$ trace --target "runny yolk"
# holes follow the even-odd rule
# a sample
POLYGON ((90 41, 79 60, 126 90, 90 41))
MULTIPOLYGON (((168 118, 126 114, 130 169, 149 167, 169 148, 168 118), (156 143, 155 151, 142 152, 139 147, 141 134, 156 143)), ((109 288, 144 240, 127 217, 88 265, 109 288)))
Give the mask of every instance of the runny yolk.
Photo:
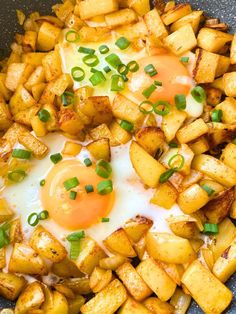
POLYGON ((181 63, 180 58, 170 54, 164 54, 160 55, 156 55, 144 58, 138 61, 139 65, 139 71, 132 73, 129 77, 128 88, 135 98, 141 102, 147 99, 142 95, 142 92, 156 81, 162 82, 162 86, 157 86, 156 90, 153 92, 148 100, 154 103, 160 100, 167 101, 174 105, 174 99, 176 94, 182 94, 187 95, 189 92, 191 86, 192 80, 185 66, 181 63), (144 68, 151 63, 158 72, 156 76, 150 77, 150 75, 145 72, 144 68))
POLYGON ((63 227, 72 230, 81 229, 85 229, 96 223, 100 222, 102 217, 107 217, 112 208, 114 200, 114 192, 107 195, 100 195, 97 191, 97 184, 105 179, 98 176, 95 171, 94 167, 87 167, 78 161, 76 160, 66 160, 55 165, 49 173, 46 179, 46 182, 42 189, 41 196, 42 207, 49 212, 49 216, 58 224, 63 227), (80 183, 77 187, 71 190, 78 192, 75 200, 70 199, 70 191, 66 191, 63 183, 69 179, 74 178, 76 176, 80 183), (94 189, 93 193, 87 193, 85 189, 85 185, 93 185, 94 189))

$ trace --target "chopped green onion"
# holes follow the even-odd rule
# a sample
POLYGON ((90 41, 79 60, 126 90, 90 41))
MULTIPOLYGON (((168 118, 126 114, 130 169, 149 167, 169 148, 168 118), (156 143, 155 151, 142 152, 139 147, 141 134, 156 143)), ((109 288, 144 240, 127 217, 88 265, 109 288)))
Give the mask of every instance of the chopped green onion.
POLYGON ((111 79, 112 79, 111 82, 111 91, 120 91, 124 90, 125 86, 124 81, 120 75, 115 75, 117 74, 113 75, 111 79))
POLYGON ((71 200, 75 200, 77 195, 77 192, 75 191, 70 191, 70 198, 71 200))
POLYGON ((71 260, 75 260, 77 259, 79 255, 81 250, 80 245, 80 240, 78 241, 71 241, 70 244, 70 258, 71 260))
POLYGON ((129 70, 127 66, 123 64, 120 64, 118 67, 117 72, 118 70, 119 74, 124 75, 128 74, 129 70))
POLYGON ((176 154, 174 155, 170 158, 168 162, 168 166, 175 171, 179 171, 184 165, 185 158, 180 154, 176 154), (177 162, 179 162, 179 166, 177 166, 173 165, 177 162), (180 163, 179 161, 180 158, 180 163))
POLYGON ((142 92, 142 95, 146 98, 148 99, 156 89, 156 86, 153 84, 151 85, 146 89, 142 92))
POLYGON ((66 106, 73 105, 74 103, 75 98, 74 97, 74 93, 67 91, 65 91, 61 96, 62 105, 66 107, 66 106))
POLYGON ((106 79, 104 75, 101 71, 98 71, 94 73, 90 78, 91 79, 89 79, 93 86, 96 86, 100 84, 105 81, 106 81, 106 79))
POLYGON ((232 143, 236 145, 236 140, 235 138, 232 142, 232 143))
POLYGON ((162 86, 162 82, 155 80, 154 83, 156 86, 162 86))
POLYGON ((189 57, 182 57, 181 56, 180 61, 184 63, 188 63, 189 61, 189 57))
POLYGON ((49 216, 49 212, 46 210, 42 211, 38 214, 38 219, 41 220, 46 220, 49 216))
POLYGON ((94 190, 93 185, 87 185, 86 184, 85 189, 87 193, 91 193, 95 191, 94 190))
POLYGON ((27 220, 28 224, 33 227, 37 225, 39 222, 38 214, 37 213, 33 213, 31 214, 30 214, 27 220))
POLYGON ((91 55, 95 54, 95 50, 90 48, 84 47, 79 47, 78 52, 81 53, 91 55))
POLYGON ((26 172, 23 170, 17 169, 19 170, 15 170, 8 173, 8 179, 11 181, 18 183, 22 182, 26 176, 26 172))
POLYGON ((10 225, 6 223, 0 227, 0 249, 6 246, 10 243, 9 239, 9 235, 7 233, 8 229, 9 231, 10 225))
POLYGON ((50 113, 45 109, 41 109, 38 113, 38 115, 39 119, 43 122, 47 122, 50 118, 50 113))
POLYGON ((14 158, 23 159, 28 159, 26 160, 30 159, 31 155, 31 152, 23 149, 13 149, 12 153, 12 157, 14 158))
POLYGON ((176 95, 175 96, 175 103, 176 107, 178 110, 182 110, 186 109, 186 96, 182 94, 178 94, 176 95))
POLYGON ((91 68, 90 72, 91 70, 91 73, 95 73, 100 71, 94 68, 91 68))
POLYGON ((85 76, 85 71, 80 67, 75 67, 71 69, 71 74, 74 80, 78 82, 80 82, 84 80, 85 76))
POLYGON ((203 233, 211 235, 214 235, 219 233, 219 228, 217 224, 210 223, 206 223, 205 222, 204 227, 203 233))
POLYGON ((98 161, 96 165, 96 170, 95 170, 98 175, 103 178, 109 178, 112 172, 112 169, 109 163, 104 160, 102 160, 102 159, 98 161))
POLYGON ((75 177, 71 178, 65 181, 64 182, 63 184, 66 190, 68 191, 72 189, 73 188, 77 187, 80 183, 78 179, 76 178, 78 177, 75 177))
POLYGON ((105 54, 109 52, 109 47, 106 45, 102 45, 99 47, 99 51, 101 54, 105 54))
POLYGON ((174 169, 170 169, 165 172, 161 174, 159 181, 160 183, 164 183, 168 181, 171 176, 175 173, 175 170, 174 169))
POLYGON ((101 195, 103 195, 110 194, 113 190, 113 185, 111 180, 106 180, 99 182, 97 186, 98 193, 101 195))
POLYGON ((153 106, 154 112, 159 115, 163 116, 167 115, 170 111, 170 104, 166 101, 160 101, 156 102, 153 106), (161 109, 158 109, 159 108, 161 109))
POLYGON ((66 239, 70 242, 77 241, 85 237, 85 233, 82 229, 82 231, 72 233, 68 235, 66 239))
POLYGON ((104 217, 101 219, 101 222, 106 223, 104 222, 109 222, 110 220, 110 218, 104 217))
POLYGON ((211 118, 213 122, 221 122, 222 116, 223 116, 223 112, 220 108, 219 110, 215 109, 216 110, 213 110, 211 114, 211 118))
POLYGON ((150 64, 146 66, 145 67, 144 69, 147 74, 149 74, 150 77, 152 77, 156 75, 157 74, 158 74, 157 70, 155 68, 152 64, 150 64))
POLYGON ((107 73, 111 72, 111 68, 108 66, 107 66, 103 68, 104 72, 107 73))
POLYGON ((70 43, 75 43, 79 41, 80 39, 80 37, 77 31, 73 30, 71 30, 67 32, 65 36, 66 41, 70 43))
POLYGON ((45 185, 46 181, 47 180, 43 179, 40 181, 40 185, 41 187, 45 185))
POLYGON ((203 189, 207 192, 208 196, 212 196, 214 194, 215 190, 208 186, 209 185, 204 184, 201 186, 202 188, 203 189))
POLYGON ((135 61, 130 61, 127 65, 129 72, 132 72, 133 73, 138 71, 139 69, 139 64, 135 61))
POLYGON ((144 114, 149 114, 153 112, 153 103, 149 101, 143 101, 139 106, 139 111, 143 113, 144 114))
POLYGON ((55 153, 57 154, 54 154, 50 156, 50 160, 55 164, 56 164, 62 160, 62 155, 59 153, 55 153))
POLYGON ((133 123, 131 123, 125 120, 122 120, 120 124, 121 128, 122 128, 127 131, 130 132, 132 131, 134 127, 133 123))
POLYGON ((116 54, 112 53, 113 54, 108 55, 105 59, 108 64, 114 68, 117 69, 120 64, 122 64, 121 60, 120 59, 116 54))
POLYGON ((99 64, 99 60, 97 56, 95 55, 86 55, 86 56, 82 58, 84 59, 82 59, 85 64, 90 67, 94 67, 98 65, 99 64))
POLYGON ((126 49, 130 46, 130 42, 127 38, 123 37, 120 37, 115 43, 115 45, 121 49, 121 50, 125 50, 126 49))
POLYGON ((206 95, 205 91, 202 87, 198 86, 196 86, 191 92, 192 97, 198 102, 201 103, 206 100, 206 95))
POLYGON ((178 146, 178 144, 174 142, 169 142, 168 145, 170 148, 177 148, 178 146))
POLYGON ((84 158, 84 163, 86 167, 88 167, 92 165, 92 162, 90 158, 86 158, 85 160, 84 158))
POLYGON ((128 77, 126 75, 122 74, 121 76, 124 82, 127 82, 128 81, 128 77))

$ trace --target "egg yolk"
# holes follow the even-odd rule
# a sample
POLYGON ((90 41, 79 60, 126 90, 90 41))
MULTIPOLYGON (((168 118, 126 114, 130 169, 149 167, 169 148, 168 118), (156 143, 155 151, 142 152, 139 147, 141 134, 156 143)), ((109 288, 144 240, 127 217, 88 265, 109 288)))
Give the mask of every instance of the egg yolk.
POLYGON ((59 163, 54 166, 47 176, 45 185, 42 187, 41 196, 42 207, 49 212, 49 216, 58 224, 63 227, 72 230, 81 229, 85 229, 96 223, 100 222, 102 217, 107 217, 112 208, 114 200, 114 192, 106 195, 100 195, 97 191, 97 184, 105 179, 102 178, 97 175, 94 167, 87 167, 78 161, 76 160, 67 160, 59 163), (79 180, 79 185, 71 190, 77 192, 76 199, 70 199, 70 191, 67 191, 64 186, 64 182, 75 177, 79 180), (94 189, 93 193, 87 193, 85 189, 85 185, 93 185, 94 189))
POLYGON ((191 86, 192 80, 185 66, 181 62, 179 58, 173 55, 169 54, 165 54, 161 55, 156 55, 144 58, 138 61, 139 65, 139 70, 129 76, 128 88, 135 98, 141 102, 147 99, 142 95, 143 91, 152 85, 156 81, 161 82, 162 86, 157 86, 156 90, 152 93, 148 100, 154 103, 160 100, 167 101, 172 104, 174 104, 174 99, 176 94, 182 94, 187 95, 189 92, 191 86), (145 72, 144 68, 151 63, 157 71, 157 74, 151 77, 150 75, 145 72))

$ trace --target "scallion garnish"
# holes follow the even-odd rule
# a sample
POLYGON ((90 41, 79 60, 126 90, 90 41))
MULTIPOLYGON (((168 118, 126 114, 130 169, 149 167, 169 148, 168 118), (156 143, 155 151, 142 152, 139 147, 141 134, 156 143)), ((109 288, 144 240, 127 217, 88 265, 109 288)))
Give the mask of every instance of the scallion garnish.
POLYGON ((204 227, 203 233, 210 235, 214 235, 219 233, 219 228, 217 224, 210 223, 206 223, 205 222, 204 227))
POLYGON ((78 52, 81 53, 91 55, 95 54, 95 50, 90 48, 84 47, 79 47, 78 52))
POLYGON ((49 212, 46 210, 41 211, 38 215, 38 219, 41 220, 46 220, 49 216, 49 212))
POLYGON ((153 105, 154 112, 159 115, 163 116, 167 115, 170 111, 170 104, 166 101, 159 101, 154 104, 153 105))
POLYGON ((75 191, 70 191, 70 196, 69 196, 71 200, 75 200, 77 195, 77 192, 75 191))
POLYGON ((123 64, 120 64, 117 69, 117 72, 118 70, 119 74, 124 75, 128 74, 129 70, 127 66, 123 64))
POLYGON ((76 178, 78 177, 75 177, 71 178, 65 181, 64 182, 63 184, 65 189, 68 191, 72 189, 73 188, 77 187, 80 183, 78 179, 76 178))
POLYGON ((39 218, 37 213, 33 213, 31 214, 30 214, 27 220, 28 224, 33 227, 37 225, 39 222, 39 218))
POLYGON ((80 67, 74 67, 71 69, 71 73, 72 77, 75 81, 80 82, 84 80, 85 76, 85 71, 80 67))
POLYGON ((212 196, 215 192, 215 190, 208 186, 209 185, 204 184, 201 186, 202 188, 203 189, 207 192, 208 196, 212 196))
POLYGON ((88 167, 92 165, 92 162, 90 158, 86 158, 85 160, 84 158, 84 163, 86 167, 88 167))
POLYGON ((11 182, 12 181, 16 183, 19 183, 23 181, 26 176, 26 172, 23 170, 19 169, 17 170, 13 170, 15 171, 8 172, 8 178, 11 182))
POLYGON ((126 49, 130 46, 130 42, 127 38, 123 37, 120 37, 115 43, 115 45, 121 49, 121 50, 125 50, 126 49))
POLYGON ((186 96, 182 94, 178 94, 176 95, 175 96, 175 103, 176 107, 178 110, 182 110, 186 109, 186 96))
POLYGON ((93 73, 99 72, 100 71, 94 68, 91 68, 90 72, 93 73))
POLYGON ((153 103, 149 101, 143 101, 139 106, 139 111, 143 113, 144 114, 149 114, 153 112, 153 103))
POLYGON ((162 82, 155 80, 154 83, 156 86, 162 86, 162 82))
POLYGON ((92 54, 88 55, 87 55, 82 59, 85 64, 90 67, 94 67, 98 65, 99 64, 99 60, 97 56, 95 55, 90 55, 92 54))
POLYGON ((127 65, 129 72, 132 72, 133 73, 138 71, 139 69, 139 64, 135 61, 130 61, 127 65))
POLYGON ((185 159, 181 154, 176 154, 174 155, 170 158, 168 162, 168 166, 175 171, 178 171, 182 169, 184 165, 185 159), (177 166, 176 164, 177 162, 177 166))
POLYGON ((102 45, 99 47, 99 51, 101 54, 105 54, 109 52, 109 47, 106 45, 102 45))
POLYGON ((50 113, 45 109, 41 109, 38 113, 38 115, 39 119, 43 122, 48 122, 48 121, 50 118, 50 113))
POLYGON ((121 60, 120 59, 116 54, 112 53, 113 54, 108 55, 105 59, 108 64, 114 68, 117 69, 120 64, 122 64, 121 60))
POLYGON ((86 184, 85 189, 87 193, 91 193, 95 191, 94 190, 93 185, 87 185, 86 184))
POLYGON ((148 74, 149 74, 150 77, 152 77, 156 75, 158 73, 154 66, 152 64, 148 64, 150 65, 145 66, 144 71, 148 74))
POLYGON ((73 30, 71 30, 67 32, 65 36, 66 41, 70 43, 75 43, 79 41, 80 39, 80 37, 77 31, 73 30))
POLYGON ((73 105, 75 100, 74 93, 67 91, 65 91, 61 96, 62 105, 65 107, 71 105, 73 105))
POLYGON ((201 103, 206 100, 206 94, 204 89, 200 86, 196 86, 191 92, 192 97, 198 102, 201 103))
POLYGON ((103 68, 104 72, 107 73, 111 72, 111 68, 108 66, 107 66, 103 68))
POLYGON ((47 180, 43 179, 40 181, 40 185, 41 187, 45 185, 46 181, 47 180))
POLYGON ((105 223, 110 221, 110 218, 106 217, 103 217, 101 220, 101 222, 105 223))
POLYGON ((168 145, 170 148, 177 148, 178 146, 178 144, 174 142, 169 142, 168 145))
POLYGON ((9 223, 4 223, 4 224, 0 226, 0 249, 6 246, 10 243, 9 237, 9 233, 10 225, 9 223))
POLYGON ((59 153, 55 153, 57 154, 54 154, 50 156, 50 160, 55 164, 56 164, 62 160, 62 155, 59 153))
POLYGON ((148 99, 156 89, 156 86, 153 84, 151 85, 142 92, 142 95, 146 98, 148 99))
POLYGON ((77 241, 85 237, 85 233, 82 229, 82 231, 72 233, 68 235, 66 239, 70 242, 77 241))
POLYGON ((125 86, 123 78, 119 75, 116 75, 116 74, 112 76, 111 81, 111 91, 118 91, 116 92, 124 90, 125 86))
POLYGON ((121 128, 122 128, 127 131, 130 132, 132 131, 134 127, 133 123, 131 123, 125 120, 122 120, 120 124, 121 128))
POLYGON ((182 63, 188 63, 189 61, 189 57, 181 57, 180 60, 182 63))
POLYGON ((81 232, 75 232, 69 235, 68 235, 66 239, 70 242, 70 257, 72 260, 76 260, 78 257, 80 253, 80 243, 81 239, 85 237, 85 232, 83 231, 79 231, 81 232))
POLYGON ((175 170, 174 169, 170 169, 161 174, 160 179, 159 177, 159 182, 162 183, 164 183, 168 181, 171 176, 175 173, 175 170))
POLYGON ((12 157, 14 158, 23 159, 28 159, 26 160, 30 159, 31 155, 31 152, 23 149, 13 149, 12 153, 12 157))
POLYGON ((113 185, 111 180, 106 180, 99 182, 97 186, 98 193, 101 195, 103 195, 110 194, 113 190, 113 185))
POLYGON ((128 81, 128 77, 126 75, 122 74, 121 76, 124 82, 127 82, 128 81))
POLYGON ((211 118, 213 122, 221 122, 222 116, 223 116, 223 112, 220 108, 219 110, 215 109, 216 110, 213 110, 211 114, 211 118))
POLYGON ((91 79, 89 79, 93 86, 96 86, 100 84, 105 81, 106 81, 106 79, 104 75, 101 71, 97 71, 89 78, 91 79))
POLYGON ((96 170, 95 170, 97 174, 98 175, 103 178, 109 178, 112 172, 112 169, 109 163, 104 160, 99 160, 96 165, 96 170))

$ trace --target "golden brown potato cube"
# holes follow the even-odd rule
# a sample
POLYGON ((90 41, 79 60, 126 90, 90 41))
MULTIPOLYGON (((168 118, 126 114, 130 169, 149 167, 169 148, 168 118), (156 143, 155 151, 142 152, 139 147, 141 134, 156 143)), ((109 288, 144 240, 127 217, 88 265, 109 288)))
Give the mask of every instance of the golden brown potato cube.
POLYGON ((7 88, 5 84, 6 78, 6 73, 0 73, 0 94, 4 97, 5 101, 9 101, 9 100, 11 96, 11 91, 7 88))
POLYGON ((226 282, 229 278, 229 277, 235 273, 236 269, 236 237, 233 242, 231 244, 222 254, 216 261, 213 267, 212 273, 222 282, 226 282))
POLYGON ((163 21, 165 25, 169 25, 173 23, 187 15, 191 13, 192 11, 190 4, 186 3, 187 4, 179 4, 175 6, 169 10, 161 16, 162 20, 163 21))
POLYGON ((139 16, 142 16, 149 12, 151 8, 150 7, 150 2, 147 0, 127 0, 127 6, 128 6, 134 9, 139 16))
POLYGON ((60 28, 52 24, 47 22, 43 22, 40 27, 38 32, 37 45, 37 49, 40 51, 48 51, 52 50, 55 46, 58 40, 61 30, 60 28))
POLYGON ((146 233, 152 226, 153 225, 153 221, 145 217, 138 215, 136 217, 128 220, 123 227, 126 233, 132 242, 138 242, 146 233))
POLYGON ((225 73, 223 77, 223 81, 224 89, 226 95, 232 97, 236 97, 236 88, 235 84, 236 76, 236 72, 232 72, 228 73, 225 73))
POLYGON ((222 96, 223 92, 220 89, 212 87, 208 87, 206 88, 205 89, 205 90, 207 98, 206 100, 208 105, 214 106, 218 105, 221 101, 222 96))
POLYGON ((130 141, 132 137, 131 133, 122 128, 118 122, 114 121, 110 124, 110 126, 109 127, 112 134, 115 139, 121 144, 125 144, 130 141))
POLYGON ((190 24, 186 24, 173 33, 166 37, 163 41, 165 46, 171 50, 174 54, 179 55, 183 54, 183 53, 188 51, 191 50, 197 46, 197 40, 194 33, 192 26, 190 24))
POLYGON ((109 26, 111 28, 116 28, 116 27, 125 25, 133 23, 138 21, 138 18, 136 14, 132 9, 127 8, 116 12, 105 15, 105 21, 108 27, 109 26))
POLYGON ((45 82, 45 74, 43 66, 40 65, 36 67, 36 68, 29 77, 26 83, 25 82, 25 87, 28 91, 32 91, 32 87, 37 84, 39 84, 45 82))
POLYGON ((44 83, 40 83, 38 84, 37 84, 33 86, 32 87, 32 94, 34 99, 38 102, 43 93, 46 88, 46 84, 44 83))
POLYGON ((69 14, 73 12, 74 8, 74 6, 72 2, 68 0, 67 0, 62 4, 57 4, 53 6, 53 10, 58 18, 62 21, 65 22, 66 19, 69 14))
POLYGON ((215 76, 218 77, 222 76, 224 74, 228 71, 230 65, 230 61, 231 61, 229 57, 223 56, 220 55, 219 58, 215 76))
POLYGON ((11 219, 14 214, 7 202, 4 198, 0 198, 0 223, 4 222, 10 219, 11 219))
POLYGON ((11 220, 9 235, 9 239, 11 244, 18 243, 22 242, 23 240, 22 228, 20 219, 18 218, 12 221, 11 220))
POLYGON ((83 26, 79 31, 80 41, 83 42, 99 42, 107 40, 110 36, 111 38, 111 32, 110 28, 106 27, 93 27, 83 26))
POLYGON ((39 116, 37 115, 38 116, 33 116, 33 118, 31 120, 31 125, 34 132, 37 137, 44 137, 47 133, 47 131, 46 124, 40 120, 39 116))
POLYGON ((21 243, 15 243, 10 259, 8 268, 10 272, 17 273, 22 273, 32 275, 46 275, 48 271, 46 265, 43 260, 29 245, 21 243))
POLYGON ((4 247, 0 249, 0 269, 2 269, 6 267, 6 247, 4 247))
POLYGON ((27 282, 23 276, 18 276, 14 274, 0 272, 0 295, 9 300, 15 300, 19 295, 25 286, 27 282))
POLYGON ((119 142, 115 139, 110 130, 106 124, 102 124, 93 129, 91 130, 90 130, 89 134, 93 140, 109 139, 110 146, 118 146, 119 144, 119 142))
POLYGON ((128 40, 133 41, 134 41, 140 38, 143 39, 145 39, 148 34, 148 30, 146 25, 144 21, 141 20, 141 21, 131 25, 127 25, 116 28, 116 32, 119 36, 123 36, 127 38, 128 40))
POLYGON ((50 118, 49 119, 46 123, 46 127, 49 132, 52 131, 57 131, 59 128, 58 114, 56 106, 53 104, 48 103, 43 105, 42 108, 43 109, 47 110, 50 114, 50 118))
POLYGON ((181 27, 187 24, 191 24, 192 27, 195 33, 198 31, 201 18, 203 11, 194 11, 189 14, 179 19, 171 25, 171 32, 173 32, 177 30, 181 27))
MULTIPOLYGON (((58 50, 55 50, 49 53, 43 58, 42 63, 45 73, 46 80, 49 82, 50 81, 54 80, 59 77, 62 73, 61 66, 61 62, 60 55, 58 50)), ((54 87, 54 84, 53 85, 54 87)))
POLYGON ((183 293, 185 292, 181 289, 177 287, 174 294, 171 298, 170 303, 175 309, 175 311, 179 314, 183 314, 187 313, 187 311, 191 303, 191 297, 189 294, 183 293))
POLYGON ((146 241, 145 236, 143 237, 136 243, 134 243, 134 248, 136 252, 139 259, 142 260, 143 260, 146 253, 146 241))
POLYGON ((73 291, 68 287, 62 284, 58 283, 59 284, 54 284, 53 286, 56 290, 57 291, 61 294, 63 295, 68 299, 74 299, 75 297, 75 295, 73 291))
POLYGON ((147 258, 147 259, 143 261, 138 265, 136 269, 138 273, 143 279, 146 283, 151 289, 158 297, 161 301, 167 301, 173 294, 176 288, 176 284, 167 274, 161 266, 159 262, 154 260, 153 258, 147 258))
POLYGON ((150 202, 153 204, 157 205, 164 208, 169 209, 175 204, 177 197, 177 191, 171 184, 167 182, 168 183, 161 184, 156 190, 150 202))
POLYGON ((154 126, 148 126, 150 127, 146 127, 139 129, 135 136, 137 143, 142 146, 150 155, 155 156, 157 150, 162 148, 165 142, 165 139, 163 131, 159 128, 154 126))
POLYGON ((81 19, 84 20, 89 19, 96 16, 110 13, 115 11, 118 10, 118 1, 116 0, 102 0, 99 2, 99 6, 96 6, 96 0, 84 0, 86 1, 79 2, 79 10, 81 19))
POLYGON ((98 293, 99 292, 103 289, 111 282, 112 278, 112 271, 110 270, 105 270, 97 266, 96 266, 90 276, 90 287, 94 293, 98 293))
POLYGON ((101 291, 93 298, 84 305, 81 308, 81 313, 84 314, 111 314, 115 312, 125 301, 127 298, 127 294, 126 290, 119 280, 115 279, 104 289, 101 291))
POLYGON ((232 43, 230 53, 231 64, 236 64, 236 35, 235 33, 232 41, 232 43))
POLYGON ((182 188, 185 189, 201 180, 203 176, 204 175, 200 172, 192 169, 190 170, 190 174, 185 177, 182 182, 182 188))
POLYGON ((236 123, 236 100, 232 97, 226 97, 225 100, 218 105, 217 105, 215 109, 221 109, 223 113, 222 117, 222 121, 223 123, 227 123, 231 124, 236 123))
POLYGON ((68 258, 66 258, 61 261, 56 263, 53 263, 51 271, 56 275, 60 277, 66 278, 75 277, 82 277, 83 275, 80 271, 76 265, 74 261, 73 261, 68 258))
POLYGON ((183 124, 185 120, 187 117, 187 113, 183 111, 175 110, 171 110, 171 112, 167 115, 163 116, 161 128, 163 131, 165 135, 167 142, 168 142, 172 141, 175 137, 176 133, 180 128, 183 124))
POLYGON ((8 89, 14 92, 19 84, 24 84, 28 79, 32 72, 33 72, 34 68, 32 65, 24 63, 13 63, 8 67, 7 72, 5 84, 8 89))
POLYGON ((159 181, 161 174, 165 172, 165 167, 164 167, 155 159, 150 155, 140 146, 134 141, 131 143, 130 150, 130 158, 133 166, 136 172, 143 182, 145 184, 150 187, 155 188, 159 183, 159 181))
POLYGON ((224 311, 232 300, 232 292, 225 286, 208 270, 200 263, 200 261, 196 260, 188 267, 184 274, 182 278, 182 282, 186 287, 189 291, 196 302, 197 302, 204 312, 209 313, 220 313, 224 311))
POLYGON ((89 284, 89 278, 85 277, 81 278, 74 278, 64 279, 60 282, 70 288, 75 294, 79 294, 86 295, 92 292, 92 291, 89 284))
POLYGON ((124 229, 121 228, 115 231, 106 238, 103 242, 107 249, 112 252, 116 254, 119 254, 125 257, 134 257, 137 255, 136 254, 128 237, 124 229))
POLYGON ((184 266, 180 264, 167 263, 161 262, 160 263, 162 267, 170 277, 177 285, 181 285, 181 278, 184 272, 184 266))
POLYGON ((2 99, 0 95, 0 131, 4 131, 8 129, 10 127, 12 123, 11 119, 11 115, 8 107, 3 98, 2 99))
POLYGON ((216 53, 220 51, 220 49, 224 47, 226 43, 232 41, 233 37, 233 35, 227 33, 212 29, 208 28, 202 28, 199 33, 197 39, 198 46, 203 49, 213 53, 216 53))
POLYGON ((188 263, 195 259, 196 255, 188 240, 171 234, 165 233, 156 233, 148 232, 146 238, 146 243, 147 251, 154 259, 158 259, 161 261, 168 263, 172 263, 181 264, 188 263))
POLYGON ((26 287, 26 288, 20 295, 16 303, 15 309, 15 313, 18 314, 26 314, 32 309, 37 309, 41 306, 44 301, 44 295, 41 283, 40 283, 36 281, 31 283, 26 287))
POLYGON ((201 180, 199 184, 202 185, 200 186, 206 185, 211 188, 211 189, 215 191, 214 192, 210 197, 211 200, 213 198, 220 193, 225 190, 224 186, 215 181, 207 179, 202 179, 204 180, 201 180))
POLYGON ((162 20, 156 8, 154 8, 154 9, 150 11, 144 16, 144 20, 147 26, 148 31, 151 36, 154 36, 155 39, 160 39, 164 38, 168 36, 168 32, 165 26, 164 25, 162 20))
POLYGON ((109 139, 107 138, 103 138, 89 143, 86 147, 90 153, 94 158, 98 160, 102 159, 109 162, 111 157, 110 146, 109 139))
POLYGON ((35 228, 33 233, 30 238, 30 244, 33 249, 39 254, 43 257, 47 258, 53 262, 58 262, 62 260, 67 256, 67 252, 65 248, 62 245, 50 232, 40 225, 35 228))
POLYGON ((52 90, 51 90, 55 95, 60 97, 66 90, 69 86, 73 85, 72 82, 72 80, 69 74, 61 74, 53 83, 52 90))
POLYGON ((68 300, 69 312, 69 314, 78 314, 80 311, 80 309, 85 302, 85 298, 79 295, 74 298, 75 299, 68 300))
POLYGON ((219 55, 215 54, 212 53, 202 49, 197 49, 196 52, 196 63, 195 67, 193 71, 194 77, 196 81, 198 84, 203 83, 209 83, 213 82, 216 76, 216 72, 219 62, 219 55))
POLYGON ((33 118, 36 116, 40 108, 40 106, 38 105, 36 105, 29 108, 19 112, 14 115, 13 120, 18 123, 21 124, 25 125, 29 127, 31 127, 33 118))
POLYGON ((147 299, 143 302, 143 303, 147 309, 151 311, 152 313, 157 314, 173 314, 174 312, 174 307, 168 303, 166 302, 164 302, 155 297, 151 297, 147 299))
MULTIPOLYGON (((52 291, 51 294, 51 302, 48 303, 46 307, 43 308, 45 314, 46 313, 59 314, 63 313, 67 314, 68 312, 69 307, 68 304, 66 297, 61 293, 57 291, 52 291)), ((44 307, 44 304, 43 305, 44 307)))
POLYGON ((68 28, 73 28, 71 29, 76 30, 78 31, 84 24, 84 23, 75 13, 74 15, 75 11, 74 10, 74 13, 69 14, 66 19, 65 22, 65 26, 68 28))
POLYGON ((55 94, 52 93, 51 89, 53 85, 53 82, 51 82, 47 84, 43 91, 39 100, 39 103, 43 105, 48 104, 52 105, 54 102, 55 98, 55 94))
POLYGON ((208 132, 208 128, 207 124, 203 121, 204 120, 200 118, 185 126, 177 131, 176 136, 178 140, 181 144, 187 143, 194 140, 208 132))
POLYGON ((123 304, 118 313, 121 314, 151 314, 154 312, 152 312, 148 309, 142 304, 137 302, 133 299, 130 297, 128 297, 127 301, 123 304))
POLYGON ((67 141, 66 143, 65 141, 64 149, 63 147, 62 153, 66 155, 72 156, 76 157, 75 156, 79 154, 82 148, 82 145, 78 143, 69 141, 67 141))
POLYGON ((13 146, 17 143, 19 134, 20 134, 27 131, 27 129, 19 124, 14 122, 4 135, 3 138, 4 139, 6 139, 9 145, 13 148, 13 146))
POLYGON ((210 84, 211 87, 216 88, 222 91, 223 95, 224 93, 225 95, 224 90, 223 77, 222 77, 215 79, 213 83, 210 84))
POLYGON ((38 159, 42 159, 43 158, 47 155, 48 151, 48 147, 42 142, 40 141, 35 137, 28 131, 26 131, 19 134, 18 139, 20 144, 21 144, 31 151, 32 151, 33 156, 38 159))
POLYGON ((106 257, 100 260, 99 262, 99 266, 104 269, 113 270, 115 270, 124 263, 127 262, 129 262, 129 259, 123 256, 119 255, 113 255, 115 256, 106 257))
POLYGON ((183 215, 182 216, 178 216, 170 217, 166 219, 172 232, 177 236, 184 238, 190 239, 197 235, 199 232, 198 225, 197 227, 196 219, 192 217, 183 215))
POLYGON ((63 131, 69 134, 73 135, 77 135, 84 127, 84 125, 81 120, 78 114, 72 109, 66 108, 62 108, 60 112, 59 113, 59 128, 63 131))
POLYGON ((38 32, 32 31, 26 31, 23 37, 23 42, 22 42, 24 47, 29 48, 33 51, 37 50, 36 49, 37 33, 38 32))
POLYGON ((37 66, 42 65, 42 60, 46 55, 46 53, 38 52, 28 52, 30 53, 26 53, 22 55, 22 62, 25 63, 32 64, 30 65, 37 66))
POLYGON ((29 92, 22 86, 24 85, 18 85, 18 86, 14 94, 10 100, 9 105, 10 110, 13 115, 17 114, 19 112, 27 109, 37 104, 36 103, 36 102, 29 92))
POLYGON ((236 145, 232 143, 228 143, 223 152, 221 156, 221 159, 224 163, 225 164, 230 167, 236 170, 235 159, 236 161, 236 145))

